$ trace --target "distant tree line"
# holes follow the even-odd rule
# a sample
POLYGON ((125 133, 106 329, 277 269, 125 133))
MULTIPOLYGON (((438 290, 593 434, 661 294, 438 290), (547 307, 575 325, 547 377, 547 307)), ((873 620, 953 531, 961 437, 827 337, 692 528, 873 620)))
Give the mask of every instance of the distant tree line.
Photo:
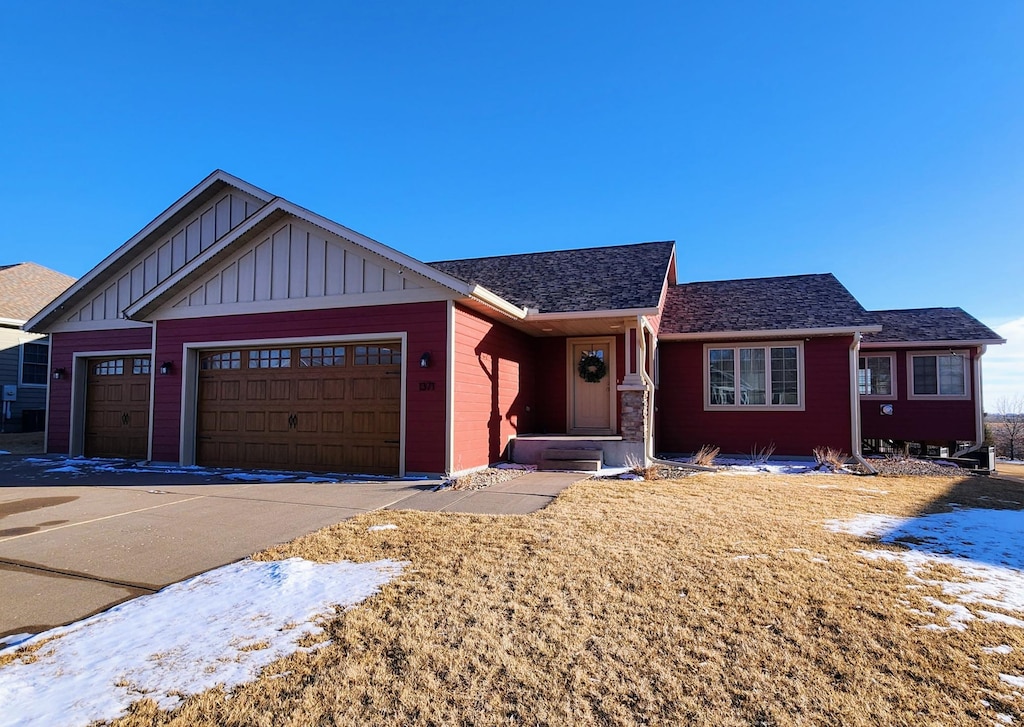
POLYGON ((995 413, 986 415, 986 424, 987 436, 995 446, 997 456, 1017 460, 1024 457, 1024 396, 1018 395, 1011 397, 1003 397, 998 400, 995 413))

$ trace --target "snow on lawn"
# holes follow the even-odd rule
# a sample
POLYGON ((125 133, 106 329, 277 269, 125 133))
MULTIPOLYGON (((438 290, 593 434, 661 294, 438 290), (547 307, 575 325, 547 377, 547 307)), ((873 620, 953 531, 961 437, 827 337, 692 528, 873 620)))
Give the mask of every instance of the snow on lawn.
POLYGON ((950 512, 925 515, 915 518, 905 518, 883 515, 862 515, 850 520, 831 520, 824 525, 830 530, 865 537, 877 537, 881 543, 903 545, 906 550, 875 550, 858 552, 867 558, 899 561, 904 564, 911 578, 921 584, 938 586, 945 595, 956 599, 959 604, 950 604, 931 598, 925 599, 933 606, 946 612, 945 625, 937 624, 931 628, 965 629, 970 619, 981 618, 1024 628, 1024 511, 958 508, 950 512), (962 573, 963 580, 951 581, 934 578, 928 571, 936 565, 950 565, 962 573), (989 611, 986 607, 1012 614, 989 611))
POLYGON ((81 725, 117 717, 134 701, 148 696, 164 709, 174 708, 184 695, 195 694, 220 684, 228 689, 256 677, 261 669, 275 660, 303 649, 298 645, 303 637, 322 633, 318 621, 335 613, 335 606, 351 607, 371 596, 403 570, 407 563, 384 560, 368 563, 344 562, 321 564, 296 558, 273 562, 240 561, 168 587, 155 594, 134 599, 88 619, 40 634, 18 645, 26 646, 59 636, 39 648, 31 662, 16 660, 0 668, 0 725, 33 724, 81 725))
POLYGON ((719 470, 719 474, 744 475, 761 473, 774 474, 833 474, 832 470, 827 467, 820 467, 813 461, 789 461, 773 459, 765 462, 754 462, 749 459, 716 458, 714 462, 715 466, 722 466, 726 469, 719 470))

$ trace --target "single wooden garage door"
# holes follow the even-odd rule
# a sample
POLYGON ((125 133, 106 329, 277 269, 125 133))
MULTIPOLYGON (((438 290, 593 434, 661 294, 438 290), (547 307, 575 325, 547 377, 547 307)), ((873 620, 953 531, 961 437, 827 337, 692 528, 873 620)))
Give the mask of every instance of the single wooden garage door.
POLYGON ((401 351, 399 343, 380 343, 221 350, 201 353, 200 360, 197 435, 197 463, 206 466, 217 466, 383 474, 399 474, 401 379, 401 351))
POLYGON ((151 376, 150 370, 151 361, 149 356, 127 356, 119 358, 89 359, 86 396, 84 455, 91 457, 111 457, 135 459, 146 459, 148 451, 148 429, 151 376))

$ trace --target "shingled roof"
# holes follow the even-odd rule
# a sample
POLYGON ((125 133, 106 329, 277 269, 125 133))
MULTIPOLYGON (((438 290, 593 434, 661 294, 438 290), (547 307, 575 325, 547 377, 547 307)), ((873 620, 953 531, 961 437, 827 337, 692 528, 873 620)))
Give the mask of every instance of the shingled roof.
POLYGON ((660 330, 661 335, 803 330, 838 328, 848 330, 877 327, 877 321, 831 273, 688 283, 669 288, 660 330))
POLYGON ((655 308, 659 305, 661 293, 673 254, 674 242, 665 241, 592 248, 443 261, 428 263, 431 267, 468 283, 482 286, 516 305, 546 313, 566 313, 592 311, 655 308))
POLYGON ((0 266, 0 319, 22 322, 26 321, 75 282, 75 278, 31 262, 25 262, 0 266))
POLYGON ((872 311, 882 325, 881 332, 864 335, 864 343, 948 342, 963 341, 1001 343, 1005 342, 998 334, 959 307, 949 308, 928 308, 872 311))

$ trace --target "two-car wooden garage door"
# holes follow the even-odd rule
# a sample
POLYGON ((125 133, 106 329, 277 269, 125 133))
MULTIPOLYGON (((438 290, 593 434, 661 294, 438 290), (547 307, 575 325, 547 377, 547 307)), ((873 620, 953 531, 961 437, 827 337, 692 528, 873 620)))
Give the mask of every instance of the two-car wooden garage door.
POLYGON ((200 356, 197 433, 197 461, 199 465, 388 474, 399 473, 401 382, 401 347, 396 343, 326 345, 204 351, 200 356))

